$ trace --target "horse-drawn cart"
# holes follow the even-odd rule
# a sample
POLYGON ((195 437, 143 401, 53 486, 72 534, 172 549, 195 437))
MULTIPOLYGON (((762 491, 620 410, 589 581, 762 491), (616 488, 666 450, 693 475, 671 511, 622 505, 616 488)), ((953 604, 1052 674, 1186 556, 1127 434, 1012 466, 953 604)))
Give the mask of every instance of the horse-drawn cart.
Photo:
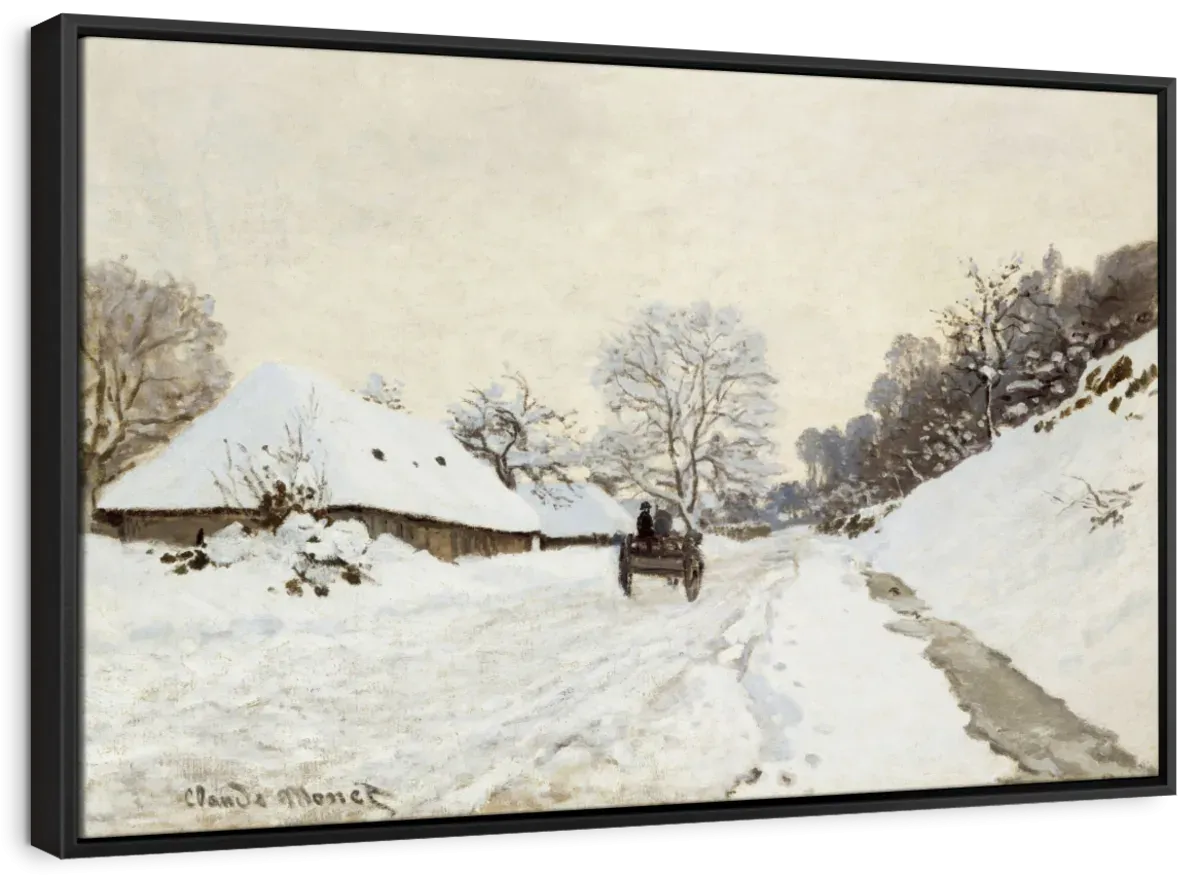
POLYGON ((670 584, 675 585, 682 580, 687 599, 690 603, 698 598, 704 567, 704 561, 700 546, 701 537, 699 533, 694 534, 662 536, 645 539, 626 534, 620 545, 618 575, 621 588, 625 596, 631 596, 633 575, 640 574, 667 578, 670 584))

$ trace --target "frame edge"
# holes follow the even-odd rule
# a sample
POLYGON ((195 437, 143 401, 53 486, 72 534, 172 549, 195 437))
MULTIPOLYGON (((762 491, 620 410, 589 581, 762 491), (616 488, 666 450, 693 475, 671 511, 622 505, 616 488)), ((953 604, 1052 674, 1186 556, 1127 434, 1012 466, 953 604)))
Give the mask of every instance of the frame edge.
POLYGON ((30 557, 30 845, 60 860, 65 859, 68 833, 64 811, 66 784, 64 757, 66 710, 64 699, 64 663, 68 646, 62 614, 65 579, 60 548, 59 464, 61 426, 59 412, 62 401, 62 355, 48 356, 43 354, 58 347, 62 329, 61 268, 65 214, 64 159, 64 117, 66 106, 64 87, 65 23, 59 15, 30 27, 30 266, 31 270, 30 309, 31 398, 30 407, 30 496, 32 533, 30 557))
POLYGON ((1166 281, 1160 295, 1169 303, 1166 324, 1166 367, 1162 370, 1166 381, 1163 390, 1166 453, 1162 463, 1166 473, 1164 513, 1161 534, 1165 571, 1165 601, 1163 625, 1166 676, 1159 688, 1166 696, 1166 708, 1159 711, 1164 717, 1166 798, 1183 801, 1183 612, 1183 547, 1187 542, 1187 532, 1184 528, 1183 465, 1183 362, 1183 72, 1176 72, 1162 97, 1163 128, 1162 213, 1165 228, 1159 231, 1159 240, 1165 251, 1166 281))
POLYGON ((721 821, 1175 794, 1175 690, 1174 427, 1175 79, 929 65, 542 42, 67 15, 60 15, 31 28, 31 336, 31 473, 37 490, 30 489, 31 615, 31 672, 30 832, 32 846, 61 858, 245 848, 721 821), (1048 786, 1005 797, 988 788, 941 795, 915 789, 892 801, 885 795, 852 800, 793 800, 794 807, 763 802, 736 810, 719 805, 689 809, 651 808, 651 812, 562 811, 548 815, 523 814, 490 819, 455 817, 451 826, 435 822, 389 823, 360 831, 348 826, 175 835, 83 840, 79 828, 80 633, 78 624, 80 532, 77 519, 77 296, 80 249, 80 39, 84 35, 336 48, 428 54, 519 58, 586 63, 735 70, 816 75, 1156 93, 1159 101, 1160 305, 1166 301, 1160 344, 1166 402, 1160 421, 1160 472, 1164 480, 1160 523, 1161 737, 1161 774, 1127 786, 1078 788, 1048 786))

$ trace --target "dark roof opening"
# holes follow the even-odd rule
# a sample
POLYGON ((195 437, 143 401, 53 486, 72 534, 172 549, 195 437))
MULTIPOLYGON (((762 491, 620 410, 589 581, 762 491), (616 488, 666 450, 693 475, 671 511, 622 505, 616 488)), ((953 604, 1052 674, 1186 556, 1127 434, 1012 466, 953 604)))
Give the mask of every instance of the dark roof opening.
POLYGON ((446 459, 442 456, 438 456, 434 458, 440 466, 446 466, 446 459))
POLYGON ((412 466, 413 464, 414 468, 418 468, 419 466, 418 462, 414 460, 413 462, 412 460, 412 466))
POLYGON ((385 461, 385 454, 381 449, 377 448, 373 448, 371 453, 375 459, 381 461, 385 461))

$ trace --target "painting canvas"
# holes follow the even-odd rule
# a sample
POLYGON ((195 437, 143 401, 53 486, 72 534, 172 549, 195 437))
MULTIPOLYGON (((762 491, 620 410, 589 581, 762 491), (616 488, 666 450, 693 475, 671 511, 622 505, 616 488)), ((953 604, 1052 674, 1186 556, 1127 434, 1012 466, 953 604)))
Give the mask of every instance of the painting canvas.
POLYGON ((1157 102, 1152 94, 91 37, 82 41, 80 343, 82 837, 89 838, 1146 777, 1159 774, 1159 220, 1157 102))

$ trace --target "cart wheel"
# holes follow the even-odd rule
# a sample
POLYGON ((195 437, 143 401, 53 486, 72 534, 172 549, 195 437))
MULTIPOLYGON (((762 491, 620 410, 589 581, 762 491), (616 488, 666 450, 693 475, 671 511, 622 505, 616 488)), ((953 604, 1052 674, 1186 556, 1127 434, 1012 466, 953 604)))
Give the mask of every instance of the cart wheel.
POLYGON ((702 565, 698 559, 694 558, 689 558, 685 564, 683 581, 685 592, 688 602, 693 602, 697 599, 700 589, 702 574, 702 565))

